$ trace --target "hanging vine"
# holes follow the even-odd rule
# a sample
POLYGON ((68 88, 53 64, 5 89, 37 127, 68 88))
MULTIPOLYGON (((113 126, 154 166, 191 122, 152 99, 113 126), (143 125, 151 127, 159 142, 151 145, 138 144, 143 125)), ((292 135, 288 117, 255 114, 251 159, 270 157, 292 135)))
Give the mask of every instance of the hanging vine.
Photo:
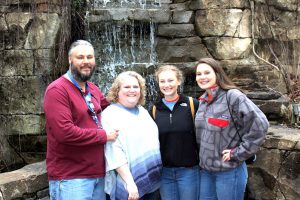
POLYGON ((62 0, 61 13, 61 27, 59 36, 58 47, 58 52, 56 56, 56 60, 55 65, 52 76, 54 80, 62 74, 66 72, 67 66, 67 53, 70 42, 71 36, 70 32, 71 28, 71 4, 70 0, 62 0))
MULTIPOLYGON (((250 4, 251 12, 251 22, 252 44, 252 50, 254 55, 259 59, 271 66, 282 74, 286 87, 288 94, 292 101, 296 102, 300 100, 300 85, 299 87, 300 79, 300 69, 299 71, 300 62, 299 52, 296 51, 296 46, 294 41, 285 41, 280 38, 279 39, 270 27, 273 39, 278 42, 279 47, 280 45, 282 58, 280 58, 274 51, 273 45, 269 42, 267 43, 269 50, 270 54, 273 56, 275 65, 257 54, 255 46, 257 41, 254 34, 255 26, 255 3, 253 0, 249 0, 250 4), (290 68, 293 68, 291 73, 290 68)), ((296 25, 298 22, 298 14, 296 17, 296 25)), ((298 13, 297 10, 294 12, 298 13)))

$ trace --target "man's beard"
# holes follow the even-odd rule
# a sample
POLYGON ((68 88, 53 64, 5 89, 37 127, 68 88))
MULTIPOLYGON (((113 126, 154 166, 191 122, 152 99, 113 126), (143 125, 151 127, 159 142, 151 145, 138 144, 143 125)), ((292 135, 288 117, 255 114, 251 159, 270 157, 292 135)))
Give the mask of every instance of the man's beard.
POLYGON ((85 74, 81 73, 72 63, 70 64, 71 68, 71 72, 75 79, 76 80, 83 82, 85 82, 89 80, 90 80, 90 79, 92 76, 95 70, 95 66, 93 67, 92 68, 90 73, 89 74, 85 74))

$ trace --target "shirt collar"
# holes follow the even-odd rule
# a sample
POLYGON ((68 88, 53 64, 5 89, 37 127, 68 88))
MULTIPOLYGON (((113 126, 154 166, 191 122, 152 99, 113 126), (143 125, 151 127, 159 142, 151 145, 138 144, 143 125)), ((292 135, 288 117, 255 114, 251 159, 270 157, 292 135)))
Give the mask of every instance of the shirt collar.
POLYGON ((217 94, 220 89, 220 87, 218 86, 214 86, 208 89, 209 91, 210 89, 210 96, 209 93, 207 91, 200 97, 199 98, 200 101, 209 102, 210 102, 214 99, 216 98, 217 94))

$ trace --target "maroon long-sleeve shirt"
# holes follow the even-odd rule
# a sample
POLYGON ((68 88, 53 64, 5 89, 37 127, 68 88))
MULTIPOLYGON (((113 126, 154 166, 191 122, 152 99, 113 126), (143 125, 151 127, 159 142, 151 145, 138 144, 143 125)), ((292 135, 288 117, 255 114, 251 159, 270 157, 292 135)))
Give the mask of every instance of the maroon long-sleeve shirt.
MULTIPOLYGON (((50 84, 46 90, 44 100, 44 109, 46 120, 47 144, 47 155, 46 159, 48 176, 49 180, 55 180, 79 178, 84 178, 103 177, 105 173, 104 146, 107 140, 106 134, 103 129, 98 129, 96 124, 93 120, 83 97, 78 88, 71 82, 62 76, 50 84)), ((87 82, 92 96, 92 100, 99 120, 101 123, 100 115, 102 110, 110 104, 96 86, 90 82, 87 82)))

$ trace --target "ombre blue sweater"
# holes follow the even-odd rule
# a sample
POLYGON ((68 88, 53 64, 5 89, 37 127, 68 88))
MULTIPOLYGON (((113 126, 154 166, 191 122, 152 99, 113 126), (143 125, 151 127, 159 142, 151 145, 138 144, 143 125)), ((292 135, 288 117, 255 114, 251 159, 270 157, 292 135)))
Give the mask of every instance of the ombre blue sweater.
POLYGON ((119 136, 115 141, 107 143, 105 147, 106 169, 107 174, 105 178, 106 185, 105 190, 110 196, 111 199, 128 199, 128 195, 125 183, 115 170, 127 163, 139 191, 139 198, 158 189, 160 185, 161 170, 162 166, 160 152, 159 148, 158 129, 155 123, 146 110, 141 105, 133 112, 116 104, 113 104, 106 108, 102 115, 102 122, 103 128, 107 131, 114 129, 119 129, 119 136))

